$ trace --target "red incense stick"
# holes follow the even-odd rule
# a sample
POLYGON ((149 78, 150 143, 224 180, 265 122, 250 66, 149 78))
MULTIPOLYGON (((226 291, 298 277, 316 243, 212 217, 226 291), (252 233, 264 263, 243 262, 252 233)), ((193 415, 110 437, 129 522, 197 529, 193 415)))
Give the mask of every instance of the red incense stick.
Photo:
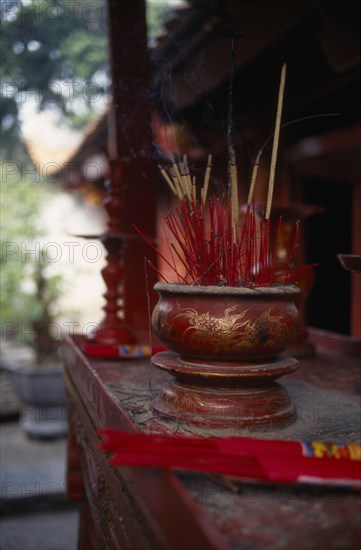
POLYGON ((103 449, 112 453, 111 463, 115 465, 146 466, 204 471, 234 476, 244 480, 251 481, 286 483, 306 483, 337 484, 361 488, 361 446, 356 444, 340 444, 317 442, 307 442, 276 440, 266 440, 250 438, 207 438, 138 434, 103 429, 101 433, 104 439, 101 445, 103 449))

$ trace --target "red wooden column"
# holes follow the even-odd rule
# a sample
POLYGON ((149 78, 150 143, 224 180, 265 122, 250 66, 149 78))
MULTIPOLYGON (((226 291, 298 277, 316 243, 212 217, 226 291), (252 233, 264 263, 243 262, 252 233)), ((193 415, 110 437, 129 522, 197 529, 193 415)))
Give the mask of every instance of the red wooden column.
MULTIPOLYGON (((361 315, 360 311, 361 295, 361 274, 357 273, 351 273, 351 335, 355 338, 361 339, 361 315)), ((361 186, 359 181, 355 179, 353 182, 353 215, 352 238, 352 254, 361 255, 361 186)))
MULTIPOLYGON (((112 209, 111 204, 106 205, 110 218, 108 233, 112 233, 111 251, 108 250, 108 264, 103 273, 107 286, 105 312, 105 319, 95 335, 95 340, 106 343, 103 337, 104 325, 110 325, 115 320, 114 305, 117 301, 114 295, 118 292, 118 302, 122 299, 123 305, 118 307, 118 314, 121 310, 126 324, 134 334, 141 332, 147 333, 148 323, 148 306, 147 281, 149 286, 151 306, 155 301, 155 295, 152 290, 155 279, 154 273, 147 272, 147 279, 145 272, 145 256, 155 262, 153 251, 144 243, 132 227, 134 223, 152 240, 155 236, 155 224, 156 202, 155 184, 157 176, 156 167, 152 151, 150 73, 150 67, 147 43, 145 0, 135 0, 130 3, 124 0, 108 0, 109 43, 110 65, 113 101, 109 117, 109 141, 108 146, 111 169, 111 178, 109 184, 108 203, 116 194, 117 204, 121 208, 112 209), (111 228, 117 226, 117 238, 111 228)), ((126 336, 123 343, 132 341, 123 331, 117 331, 122 344, 122 334, 126 336)), ((103 241, 107 249, 107 238, 105 234, 103 241)))

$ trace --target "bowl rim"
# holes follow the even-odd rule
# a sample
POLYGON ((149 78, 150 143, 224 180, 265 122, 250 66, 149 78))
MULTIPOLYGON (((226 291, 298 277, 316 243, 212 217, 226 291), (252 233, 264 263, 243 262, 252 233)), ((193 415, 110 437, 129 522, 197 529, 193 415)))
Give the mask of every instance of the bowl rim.
POLYGON ((299 295, 301 292, 300 288, 294 284, 276 284, 269 286, 249 288, 245 287, 216 286, 186 285, 186 284, 158 282, 153 286, 154 290, 160 293, 195 295, 208 295, 231 296, 247 296, 251 297, 264 296, 292 296, 299 295))
POLYGON ((338 259, 343 268, 349 271, 357 273, 360 273, 361 269, 361 255, 340 253, 336 255, 338 259))

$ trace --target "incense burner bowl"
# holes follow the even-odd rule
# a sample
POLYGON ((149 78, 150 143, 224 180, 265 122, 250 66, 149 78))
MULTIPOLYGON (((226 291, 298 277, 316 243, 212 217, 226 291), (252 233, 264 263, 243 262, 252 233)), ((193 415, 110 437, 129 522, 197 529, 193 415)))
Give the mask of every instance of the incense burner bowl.
POLYGON ((284 387, 273 381, 277 378, 293 371, 299 366, 296 360, 280 354, 297 338, 301 328, 301 322, 295 300, 301 291, 294 285, 276 285, 268 287, 246 288, 199 286, 157 283, 154 288, 159 294, 159 300, 153 311, 152 324, 160 340, 169 348, 170 352, 161 352, 152 357, 152 364, 172 375, 173 379, 164 385, 154 403, 155 409, 163 415, 194 424, 219 428, 237 426, 241 428, 278 428, 293 422, 295 418, 295 410, 284 387))
POLYGON ((183 357, 228 361, 244 361, 275 357, 287 348, 297 337, 301 324, 299 314, 294 301, 300 292, 296 286, 288 285, 254 288, 256 289, 245 288, 205 286, 197 286, 156 283, 155 289, 161 296, 153 311, 152 324, 159 338, 173 351, 178 353, 183 357))

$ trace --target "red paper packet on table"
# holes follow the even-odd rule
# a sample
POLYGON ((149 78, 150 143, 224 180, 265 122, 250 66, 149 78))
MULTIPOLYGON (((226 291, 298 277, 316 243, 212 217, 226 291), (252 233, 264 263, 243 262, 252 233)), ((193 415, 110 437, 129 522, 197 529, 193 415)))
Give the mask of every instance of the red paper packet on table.
POLYGON ((89 357, 108 359, 107 358, 136 359, 148 357, 159 351, 164 351, 165 348, 157 347, 157 348, 146 345, 126 345, 122 344, 118 345, 106 345, 91 343, 85 343, 81 345, 82 351, 89 357))
POLYGON ((115 430, 103 430, 101 433, 103 437, 102 448, 112 453, 111 463, 115 465, 144 466, 181 469, 216 473, 231 476, 245 481, 295 484, 300 483, 310 483, 329 486, 340 486, 361 489, 361 446, 355 443, 345 444, 275 440, 236 437, 230 438, 203 438, 132 433, 123 432, 115 430))

